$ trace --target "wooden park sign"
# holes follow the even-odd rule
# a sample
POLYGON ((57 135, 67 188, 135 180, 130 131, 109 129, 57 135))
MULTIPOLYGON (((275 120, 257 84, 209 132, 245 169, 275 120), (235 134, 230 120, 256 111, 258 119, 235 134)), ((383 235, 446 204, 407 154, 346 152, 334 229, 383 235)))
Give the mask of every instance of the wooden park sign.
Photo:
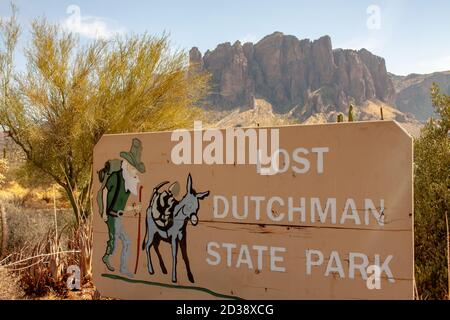
POLYGON ((412 138, 394 121, 378 121, 246 129, 200 130, 134 134, 105 135, 95 147, 93 170, 94 251, 93 260, 94 283, 102 295, 128 299, 413 299, 413 195, 412 138))

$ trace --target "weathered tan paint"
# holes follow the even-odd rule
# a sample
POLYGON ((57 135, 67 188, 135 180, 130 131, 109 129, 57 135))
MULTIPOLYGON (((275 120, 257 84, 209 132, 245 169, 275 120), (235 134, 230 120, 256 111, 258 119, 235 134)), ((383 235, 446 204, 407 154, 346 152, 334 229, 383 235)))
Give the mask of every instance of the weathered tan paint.
MULTIPOLYGON (((253 165, 175 165, 170 162, 171 149, 177 143, 170 140, 171 132, 112 135, 105 135, 94 149, 94 193, 100 186, 96 173, 108 159, 118 158, 119 152, 129 149, 132 138, 138 137, 143 143, 142 160, 148 169, 139 177, 143 186, 141 221, 141 236, 145 234, 145 211, 148 205, 153 187, 162 181, 179 181, 181 185, 181 197, 184 193, 187 173, 191 173, 196 191, 211 191, 210 196, 201 202, 198 216, 200 221, 197 226, 188 225, 187 230, 189 259, 195 279, 194 285, 188 281, 183 260, 178 258, 178 282, 172 287, 128 282, 101 276, 105 274, 121 274, 108 272, 101 260, 107 239, 106 226, 98 213, 97 205, 94 200, 94 257, 93 262, 94 282, 102 295, 130 299, 211 299, 229 296, 251 299, 413 299, 413 199, 412 138, 394 121, 377 121, 334 124, 280 127, 280 146, 288 151, 300 147, 310 148, 320 146, 330 147, 323 174, 319 175, 314 171, 303 174, 293 174, 292 170, 272 176, 260 176, 253 165), (370 224, 357 226, 349 224, 313 223, 296 221, 287 226, 285 221, 276 223, 262 215, 258 222, 250 215, 243 223, 230 218, 214 219, 212 206, 214 194, 224 195, 230 198, 234 195, 255 195, 289 197, 336 197, 338 217, 346 198, 352 197, 358 205, 366 198, 385 200, 385 225, 370 224), (264 268, 268 263, 267 251, 263 256, 263 271, 249 270, 245 265, 239 269, 223 265, 211 266, 206 263, 206 244, 211 241, 255 245, 263 245, 287 248, 282 265, 286 267, 286 272, 271 272, 264 268), (393 253, 394 258, 390 264, 396 283, 382 279, 380 290, 369 290, 359 274, 353 279, 348 278, 348 252, 365 252, 372 264, 374 253, 384 257, 393 253), (328 255, 333 250, 339 251, 347 278, 341 279, 336 275, 324 276, 328 255), (312 275, 306 275, 305 254, 306 249, 318 249, 324 253, 325 263, 319 268, 313 268, 312 275), (208 289, 221 295, 217 296, 191 287, 208 289)), ((161 242, 160 249, 169 274, 163 275, 154 251, 152 255, 155 274, 151 275, 147 272, 145 251, 140 252, 138 271, 133 280, 171 285, 170 269, 172 264, 169 244, 161 242)), ((129 270, 133 270, 136 256, 137 216, 127 214, 124 218, 125 227, 132 241, 129 265, 129 270)), ((120 244, 112 261, 118 270, 120 244)), ((136 197, 130 196, 129 203, 137 202, 136 197)))

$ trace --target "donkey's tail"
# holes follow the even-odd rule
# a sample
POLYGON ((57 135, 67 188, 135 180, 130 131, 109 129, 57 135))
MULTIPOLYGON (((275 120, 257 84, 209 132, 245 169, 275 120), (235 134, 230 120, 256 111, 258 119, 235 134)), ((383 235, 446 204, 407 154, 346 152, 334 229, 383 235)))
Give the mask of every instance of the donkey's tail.
POLYGON ((142 244, 142 250, 145 250, 145 246, 148 230, 148 224, 147 217, 146 215, 145 222, 145 233, 142 244))

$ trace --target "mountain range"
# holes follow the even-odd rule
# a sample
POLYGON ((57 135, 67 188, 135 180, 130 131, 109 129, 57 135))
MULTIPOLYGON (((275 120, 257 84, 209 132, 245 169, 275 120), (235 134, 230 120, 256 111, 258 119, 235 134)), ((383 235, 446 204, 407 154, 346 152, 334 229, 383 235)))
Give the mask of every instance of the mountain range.
POLYGON ((198 48, 192 48, 189 53, 191 67, 211 73, 211 91, 202 104, 206 109, 233 115, 238 122, 240 113, 250 111, 263 104, 266 111, 268 107, 283 121, 287 119, 298 122, 314 122, 335 121, 338 113, 347 113, 349 105, 353 104, 359 120, 380 119, 379 107, 382 107, 388 118, 392 118, 400 122, 418 126, 434 114, 429 95, 430 86, 434 82, 439 84, 443 92, 450 93, 450 71, 434 73, 427 75, 413 74, 406 76, 395 75, 387 71, 385 60, 367 50, 333 49, 330 36, 325 36, 313 41, 306 39, 300 40, 294 36, 276 32, 254 43, 248 42, 243 44, 239 41, 219 44, 215 49, 202 55, 198 48))

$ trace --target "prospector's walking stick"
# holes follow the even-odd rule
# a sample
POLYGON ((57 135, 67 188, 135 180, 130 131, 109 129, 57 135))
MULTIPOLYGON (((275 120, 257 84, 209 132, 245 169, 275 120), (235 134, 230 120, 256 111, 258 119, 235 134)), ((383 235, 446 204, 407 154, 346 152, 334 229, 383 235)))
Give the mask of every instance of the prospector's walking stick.
MULTIPOLYGON (((134 274, 138 273, 137 272, 138 264, 139 260, 140 248, 140 239, 141 221, 141 210, 139 210, 138 213, 138 226, 137 245, 137 251, 135 267, 134 274)), ((142 202, 141 199, 143 186, 141 184, 139 191, 139 203, 141 206, 142 202)))

